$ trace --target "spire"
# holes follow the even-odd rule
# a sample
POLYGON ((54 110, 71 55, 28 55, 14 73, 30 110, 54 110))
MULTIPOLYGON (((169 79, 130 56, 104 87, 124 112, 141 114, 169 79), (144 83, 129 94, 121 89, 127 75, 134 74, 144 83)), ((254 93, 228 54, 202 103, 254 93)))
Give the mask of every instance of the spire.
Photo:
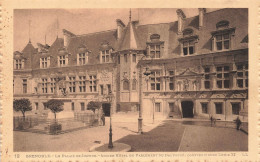
POLYGON ((29 34, 28 32, 29 38, 29 43, 31 43, 31 30, 30 32, 31 28, 30 30, 31 26, 31 22, 30 18, 28 22, 29 28, 29 32, 28 30, 29 34))
POLYGON ((131 22, 131 9, 130 7, 129 16, 129 22, 131 22))
POLYGON ((57 39, 58 37, 59 27, 59 23, 58 16, 57 14, 57 20, 56 18, 57 24, 57 28, 56 30, 57 34, 56 32, 57 35, 57 39))

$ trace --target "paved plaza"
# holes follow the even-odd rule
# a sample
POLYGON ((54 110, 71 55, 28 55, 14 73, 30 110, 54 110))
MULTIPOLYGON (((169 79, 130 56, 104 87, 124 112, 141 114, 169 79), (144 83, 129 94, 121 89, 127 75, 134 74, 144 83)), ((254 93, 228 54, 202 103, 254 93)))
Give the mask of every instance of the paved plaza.
MULTIPOLYGON (((122 122, 113 122, 113 141, 127 144, 131 146, 133 152, 174 152, 181 151, 179 152, 192 151, 248 151, 248 135, 242 131, 238 131, 232 127, 232 122, 228 127, 228 124, 219 122, 215 127, 211 127, 210 122, 206 121, 197 122, 195 121, 185 121, 165 120, 163 121, 157 121, 153 124, 152 122, 144 123, 144 134, 140 135, 137 134, 137 122, 128 122, 130 121, 122 122)), ((27 132, 14 131, 14 151, 22 152, 26 151, 27 152, 33 151, 38 152, 44 151, 53 152, 88 152, 91 147, 99 143, 108 143, 109 123, 109 118, 106 118, 106 126, 94 127, 57 135, 51 135, 27 132)))

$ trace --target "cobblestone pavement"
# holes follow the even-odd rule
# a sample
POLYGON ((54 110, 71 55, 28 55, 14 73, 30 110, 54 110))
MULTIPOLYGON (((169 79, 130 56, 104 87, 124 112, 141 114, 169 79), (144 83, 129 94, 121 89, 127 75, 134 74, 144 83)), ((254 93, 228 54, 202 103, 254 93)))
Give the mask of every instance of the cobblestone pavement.
MULTIPOLYGON (((157 121, 154 124, 150 123, 144 123, 144 135, 137 135, 137 120, 133 122, 119 122, 113 123, 113 141, 125 143, 131 146, 134 152, 142 151, 146 152, 175 151, 244 151, 248 150, 248 136, 242 132, 230 127, 225 127, 229 124, 221 123, 217 123, 216 127, 211 127, 209 121, 198 122, 176 121, 171 120, 157 121)), ((37 134, 37 133, 14 131, 14 151, 26 151, 28 152, 33 151, 38 152, 42 151, 57 152, 85 152, 89 151, 89 148, 100 142, 103 143, 108 143, 109 123, 109 118, 107 118, 105 126, 96 127, 72 132, 64 134, 56 135, 37 134)))

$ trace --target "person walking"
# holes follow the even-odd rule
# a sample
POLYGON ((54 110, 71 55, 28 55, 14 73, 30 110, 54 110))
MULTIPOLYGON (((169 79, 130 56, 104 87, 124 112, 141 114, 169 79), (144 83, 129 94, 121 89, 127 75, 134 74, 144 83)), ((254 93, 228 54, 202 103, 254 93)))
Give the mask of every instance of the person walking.
POLYGON ((236 129, 239 130, 240 130, 240 127, 242 123, 239 117, 239 115, 235 121, 236 123, 236 129))

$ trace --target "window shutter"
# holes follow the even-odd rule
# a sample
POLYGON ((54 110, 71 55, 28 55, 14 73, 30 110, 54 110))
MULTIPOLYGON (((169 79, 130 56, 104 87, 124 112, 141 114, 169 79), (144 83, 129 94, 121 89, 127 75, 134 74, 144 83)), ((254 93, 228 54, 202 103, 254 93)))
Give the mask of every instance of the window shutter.
POLYGON ((50 67, 50 57, 51 56, 47 57, 47 67, 50 67))

